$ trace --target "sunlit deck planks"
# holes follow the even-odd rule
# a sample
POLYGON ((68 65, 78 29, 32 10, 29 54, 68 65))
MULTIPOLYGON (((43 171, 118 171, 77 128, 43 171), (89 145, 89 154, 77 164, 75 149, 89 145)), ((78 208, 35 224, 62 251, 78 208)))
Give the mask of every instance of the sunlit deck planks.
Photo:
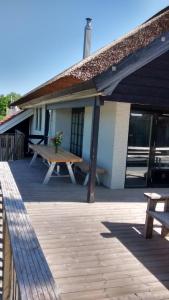
POLYGON ((142 233, 145 214, 145 207, 144 203, 102 203, 90 205, 82 203, 27 203, 27 208, 44 252, 60 291, 63 300, 86 299, 116 299, 115 297, 122 297, 117 299, 129 299, 123 296, 133 296, 130 299, 139 299, 142 295, 142 299, 169 299, 169 293, 167 289, 169 285, 169 265, 168 260, 169 246, 169 242, 161 239, 157 234, 152 240, 145 240, 140 233, 142 233))
POLYGON ((146 204, 143 199, 143 190, 110 191, 103 188, 99 188, 99 203, 89 204, 85 203, 85 188, 80 186, 75 187, 68 183, 58 184, 56 179, 47 187, 40 186, 38 182, 38 165, 35 172, 31 174, 29 169, 27 170, 27 162, 18 163, 16 169, 14 164, 12 170, 25 197, 27 209, 39 240, 54 277, 58 285, 62 300, 80 300, 149 299, 169 299, 169 293, 168 289, 169 285, 169 241, 162 239, 157 233, 152 240, 146 240, 142 237, 143 227, 145 216, 146 204), (19 167, 21 171, 28 170, 24 178, 19 172, 19 167), (36 190, 36 197, 33 195, 36 190), (33 200, 31 203, 31 196, 33 200))

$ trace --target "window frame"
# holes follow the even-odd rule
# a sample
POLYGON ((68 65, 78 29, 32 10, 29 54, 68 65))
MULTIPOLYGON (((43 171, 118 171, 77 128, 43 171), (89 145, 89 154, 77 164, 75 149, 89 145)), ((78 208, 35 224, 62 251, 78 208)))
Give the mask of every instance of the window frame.
POLYGON ((83 144, 84 126, 84 115, 85 111, 84 107, 80 107, 82 108, 72 108, 71 126, 71 130, 70 147, 70 152, 80 157, 82 157, 83 144))
POLYGON ((35 130, 40 131, 42 130, 42 107, 39 107, 35 109, 35 130))

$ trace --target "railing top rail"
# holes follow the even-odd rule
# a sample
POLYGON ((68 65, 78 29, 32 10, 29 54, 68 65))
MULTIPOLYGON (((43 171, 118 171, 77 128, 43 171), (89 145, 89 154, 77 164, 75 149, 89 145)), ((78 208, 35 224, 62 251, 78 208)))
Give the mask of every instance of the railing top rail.
POLYGON ((9 235, 15 271, 19 288, 21 300, 25 299, 30 300, 36 299, 37 300, 54 300, 58 299, 58 295, 56 285, 52 275, 33 228, 30 222, 30 220, 20 194, 10 169, 8 163, 4 162, 0 162, 0 180, 3 197, 3 207, 5 214, 9 235))

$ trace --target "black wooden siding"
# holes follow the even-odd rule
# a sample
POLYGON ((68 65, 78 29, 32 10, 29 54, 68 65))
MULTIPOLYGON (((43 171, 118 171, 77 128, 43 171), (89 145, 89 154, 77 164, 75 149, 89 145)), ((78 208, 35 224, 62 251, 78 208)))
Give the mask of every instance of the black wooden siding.
POLYGON ((169 107, 169 51, 160 57, 156 59, 152 62, 143 67, 127 77, 121 81, 114 91, 112 95, 104 98, 106 99, 123 102, 127 102, 139 104, 147 104, 163 106, 169 107))

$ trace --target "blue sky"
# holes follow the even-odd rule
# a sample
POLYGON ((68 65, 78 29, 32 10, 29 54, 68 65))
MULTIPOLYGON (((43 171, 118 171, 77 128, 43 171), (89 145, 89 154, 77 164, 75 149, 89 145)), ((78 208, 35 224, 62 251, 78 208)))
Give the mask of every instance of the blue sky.
POLYGON ((83 36, 86 16, 93 18, 92 51, 93 52, 132 29, 169 4, 169 0, 69 0, 0 0, 0 37, 1 41, 0 45, 0 94, 5 94, 12 91, 23 94, 49 79, 66 68, 78 61, 82 59, 83 45, 83 36))

